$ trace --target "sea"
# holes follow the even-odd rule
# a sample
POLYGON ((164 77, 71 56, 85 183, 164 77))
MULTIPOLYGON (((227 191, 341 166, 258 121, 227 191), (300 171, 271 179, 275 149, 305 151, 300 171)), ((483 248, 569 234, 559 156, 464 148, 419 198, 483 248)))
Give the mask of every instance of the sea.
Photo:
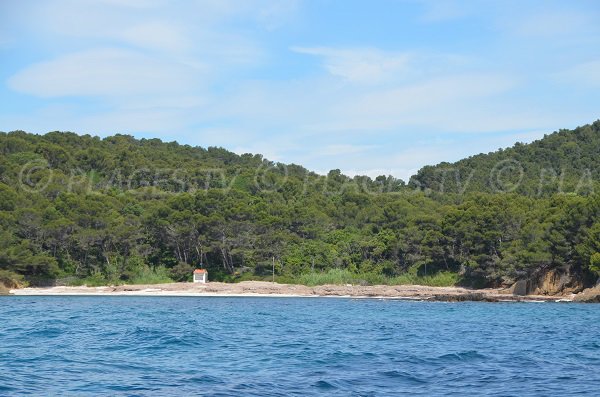
POLYGON ((57 296, 35 297, 0 297, 0 396, 399 396, 596 396, 600 394, 600 304, 539 303, 425 302, 390 300, 333 298, 209 297, 89 297, 57 296))

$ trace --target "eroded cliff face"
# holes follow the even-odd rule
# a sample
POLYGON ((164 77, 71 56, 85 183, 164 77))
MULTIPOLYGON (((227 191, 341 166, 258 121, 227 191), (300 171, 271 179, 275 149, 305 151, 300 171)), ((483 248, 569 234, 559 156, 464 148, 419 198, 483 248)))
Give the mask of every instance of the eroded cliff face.
POLYGON ((580 275, 572 273, 568 268, 557 268, 542 273, 527 280, 520 280, 514 283, 508 290, 515 295, 562 295, 577 294, 585 289, 584 281, 580 275))
POLYGON ((584 285, 583 281, 580 277, 562 269, 553 269, 541 275, 538 278, 533 280, 532 284, 533 294, 542 295, 549 295, 568 294, 579 293, 584 289, 584 285))

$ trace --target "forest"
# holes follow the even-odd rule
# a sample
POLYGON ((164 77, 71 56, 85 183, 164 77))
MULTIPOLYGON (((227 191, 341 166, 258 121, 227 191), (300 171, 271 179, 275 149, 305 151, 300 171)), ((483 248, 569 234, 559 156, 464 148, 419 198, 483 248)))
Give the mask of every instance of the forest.
POLYGON ((318 275, 345 275, 345 279, 366 284, 414 282, 436 285, 455 284, 477 287, 505 285, 554 269, 561 268, 592 285, 600 272, 600 121, 571 130, 561 130, 529 144, 516 143, 513 147, 459 161, 424 167, 406 183, 391 176, 344 176, 338 169, 321 176, 295 164, 274 163, 256 154, 237 155, 222 148, 204 148, 121 135, 102 138, 68 132, 51 132, 41 136, 19 131, 0 134, 0 284, 48 285, 59 280, 87 285, 189 281, 194 267, 207 267, 211 280, 230 281, 272 278, 273 257, 277 282, 318 282, 318 275))

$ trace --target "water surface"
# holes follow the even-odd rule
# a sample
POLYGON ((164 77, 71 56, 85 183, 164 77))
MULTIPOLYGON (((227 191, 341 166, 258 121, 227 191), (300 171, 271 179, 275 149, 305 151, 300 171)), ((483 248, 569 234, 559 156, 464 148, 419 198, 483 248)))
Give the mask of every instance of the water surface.
POLYGON ((227 298, 117 297, 0 297, 0 396, 40 395, 115 396, 253 395, 258 396, 319 395, 486 395, 597 395, 600 382, 600 305, 537 303, 468 303, 410 302, 385 300, 308 298, 227 298))

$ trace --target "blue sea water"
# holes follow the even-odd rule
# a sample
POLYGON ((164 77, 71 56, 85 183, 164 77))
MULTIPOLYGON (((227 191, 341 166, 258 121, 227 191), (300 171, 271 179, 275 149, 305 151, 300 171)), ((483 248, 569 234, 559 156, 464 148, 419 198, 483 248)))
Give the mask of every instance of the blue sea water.
POLYGON ((0 396, 40 395, 99 396, 175 396, 200 395, 231 396, 350 395, 354 396, 419 395, 448 395, 559 396, 596 395, 600 394, 600 305, 533 303, 446 303, 381 300, 309 298, 182 298, 160 297, 6 297, 0 299, 0 396))

